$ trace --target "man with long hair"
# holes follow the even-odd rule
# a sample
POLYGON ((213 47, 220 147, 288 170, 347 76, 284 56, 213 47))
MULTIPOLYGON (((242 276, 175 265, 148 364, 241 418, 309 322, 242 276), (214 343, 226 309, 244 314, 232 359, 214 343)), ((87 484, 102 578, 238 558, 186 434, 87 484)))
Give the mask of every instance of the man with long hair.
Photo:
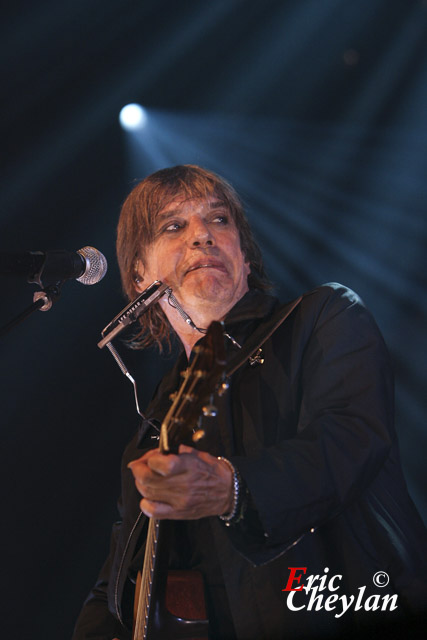
POLYGON ((236 193, 224 179, 200 167, 188 165, 161 170, 138 183, 124 203, 118 227, 117 252, 124 290, 131 301, 156 279, 168 285, 177 304, 166 294, 143 315, 132 346, 142 348, 155 343, 161 350, 175 335, 183 347, 174 369, 162 380, 146 413, 146 419, 123 455, 121 523, 114 531, 111 553, 77 623, 74 640, 130 638, 135 577, 142 565, 148 518, 173 521, 169 568, 199 570, 203 577, 211 638, 279 638, 332 637, 351 630, 401 621, 408 612, 419 612, 425 604, 425 530, 407 492, 400 466, 393 420, 393 383, 388 353, 373 318, 355 293, 336 283, 324 285, 284 305, 271 295, 261 256, 236 193), (179 373, 192 361, 194 350, 213 321, 223 321, 228 390, 218 401, 218 416, 207 418, 206 439, 182 443, 176 453, 166 455, 157 448, 156 434, 171 404, 170 394, 179 387, 179 373))

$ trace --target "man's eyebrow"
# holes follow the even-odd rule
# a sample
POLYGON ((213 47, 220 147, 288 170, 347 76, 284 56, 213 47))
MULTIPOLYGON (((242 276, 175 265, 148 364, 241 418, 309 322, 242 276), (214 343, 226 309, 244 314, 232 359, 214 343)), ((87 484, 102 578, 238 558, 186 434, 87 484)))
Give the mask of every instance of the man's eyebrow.
POLYGON ((209 202, 209 207, 212 209, 223 208, 227 208, 225 201, 219 199, 214 201, 209 202))
POLYGON ((179 208, 175 208, 177 209, 172 209, 165 212, 159 212, 155 218, 155 223, 160 223, 175 216, 175 215, 179 215, 181 213, 181 209, 179 208))

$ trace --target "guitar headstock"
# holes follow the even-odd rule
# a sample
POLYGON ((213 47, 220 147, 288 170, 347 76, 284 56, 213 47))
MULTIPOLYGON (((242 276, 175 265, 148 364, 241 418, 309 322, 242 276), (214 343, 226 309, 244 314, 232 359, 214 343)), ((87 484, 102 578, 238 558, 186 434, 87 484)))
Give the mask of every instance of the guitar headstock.
POLYGON ((174 452, 178 450, 179 445, 194 434, 200 416, 204 407, 209 405, 210 398, 221 379, 226 365, 223 328, 221 323, 216 321, 211 323, 205 336, 194 348, 194 356, 189 366, 181 374, 183 381, 179 389, 173 396, 172 405, 162 423, 160 441, 159 445, 162 452, 174 452))

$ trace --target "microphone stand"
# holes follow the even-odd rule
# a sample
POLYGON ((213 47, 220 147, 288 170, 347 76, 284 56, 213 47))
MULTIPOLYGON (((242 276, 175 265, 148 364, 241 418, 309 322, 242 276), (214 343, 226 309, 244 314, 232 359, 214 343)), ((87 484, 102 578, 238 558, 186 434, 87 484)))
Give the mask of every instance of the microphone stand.
POLYGON ((50 310, 54 302, 59 298, 63 281, 60 281, 55 284, 48 285, 44 287, 39 291, 34 292, 33 297, 33 303, 0 329, 0 337, 1 337, 37 310, 46 311, 50 310))

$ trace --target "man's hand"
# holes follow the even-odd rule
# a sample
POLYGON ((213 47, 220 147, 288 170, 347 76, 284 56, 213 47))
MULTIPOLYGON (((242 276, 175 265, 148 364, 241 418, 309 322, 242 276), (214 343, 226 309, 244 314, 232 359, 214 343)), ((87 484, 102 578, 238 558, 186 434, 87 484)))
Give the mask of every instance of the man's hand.
POLYGON ((134 476, 136 488, 143 497, 140 503, 140 508, 147 516, 159 519, 198 519, 204 517, 229 513, 232 507, 233 495, 233 475, 228 465, 207 453, 199 451, 181 444, 178 455, 171 454, 165 455, 160 453, 158 449, 148 451, 142 457, 128 464, 134 476))

